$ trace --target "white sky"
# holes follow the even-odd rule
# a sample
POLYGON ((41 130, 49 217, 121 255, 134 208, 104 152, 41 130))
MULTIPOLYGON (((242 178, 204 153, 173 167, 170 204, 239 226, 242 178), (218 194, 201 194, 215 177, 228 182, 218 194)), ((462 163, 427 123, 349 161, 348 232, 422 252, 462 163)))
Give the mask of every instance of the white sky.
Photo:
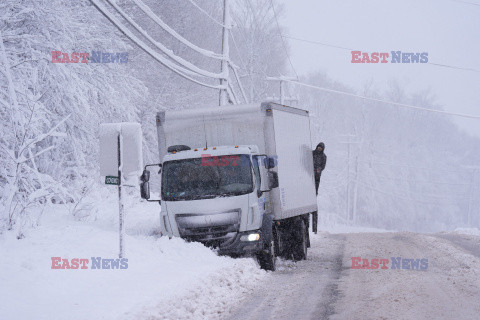
MULTIPOLYGON (((479 5, 472 5, 453 0, 404 0, 400 1, 384 0, 281 0, 285 5, 285 13, 279 23, 286 27, 289 36, 370 52, 387 52, 399 50, 405 52, 428 52, 429 62, 475 69, 480 71, 480 0, 465 0, 479 5)), ((471 114, 480 116, 480 73, 434 66, 430 64, 352 64, 350 51, 297 41, 289 39, 293 65, 299 74, 304 74, 318 69, 326 71, 329 76, 360 90, 365 82, 373 80, 377 89, 383 92, 389 80, 396 79, 410 92, 430 88, 437 100, 447 111, 471 114)), ((466 131, 480 136, 480 120, 462 120, 453 116, 458 124, 466 131)))

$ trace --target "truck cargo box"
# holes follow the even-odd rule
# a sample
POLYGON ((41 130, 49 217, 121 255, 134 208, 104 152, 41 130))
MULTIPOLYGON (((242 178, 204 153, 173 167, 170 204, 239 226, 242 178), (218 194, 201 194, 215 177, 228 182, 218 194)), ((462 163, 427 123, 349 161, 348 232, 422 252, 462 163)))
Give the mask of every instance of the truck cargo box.
POLYGON ((168 146, 177 145, 185 145, 191 148, 207 148, 217 146, 256 145, 260 153, 276 159, 277 166, 271 170, 278 172, 279 187, 274 189, 270 193, 270 202, 273 207, 274 220, 278 220, 317 211, 309 117, 308 111, 269 102, 251 104, 192 109, 177 111, 164 111, 157 114, 157 123, 160 159, 166 154, 168 146))

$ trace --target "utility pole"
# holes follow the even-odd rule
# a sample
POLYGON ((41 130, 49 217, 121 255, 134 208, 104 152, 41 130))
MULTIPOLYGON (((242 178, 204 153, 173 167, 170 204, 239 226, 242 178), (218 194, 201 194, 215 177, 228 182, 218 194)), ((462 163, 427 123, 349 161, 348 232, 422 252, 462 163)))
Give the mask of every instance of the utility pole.
POLYGON ((124 216, 124 204, 122 194, 123 193, 122 188, 123 182, 122 167, 123 161, 122 157, 123 141, 121 131, 117 137, 117 145, 118 153, 117 157, 118 165, 118 186, 119 208, 119 258, 124 258, 125 252, 124 239, 125 239, 124 216))
POLYGON ((474 173, 474 182, 475 180, 474 187, 474 191, 473 198, 476 204, 475 208, 477 216, 477 227, 479 227, 480 228, 480 182, 480 168, 476 168, 475 172, 474 173))
POLYGON ((280 80, 280 104, 283 105, 284 105, 284 81, 280 80))
POLYGON ((475 179, 475 172, 476 170, 474 168, 472 175, 472 177, 470 187, 470 194, 468 204, 467 223, 468 226, 470 226, 471 219, 472 215, 474 199, 474 197, 475 179))
POLYGON ((480 228, 480 204, 479 200, 480 186, 480 167, 470 166, 466 169, 471 169, 473 170, 472 174, 472 178, 470 186, 470 194, 468 204, 468 208, 467 223, 468 227, 472 227, 474 223, 480 228))
POLYGON ((348 138, 348 144, 347 169, 347 221, 350 221, 350 135, 348 138))
POLYGON ((222 79, 220 79, 220 84, 226 87, 220 90, 219 105, 222 106, 227 104, 228 100, 228 92, 227 94, 228 83, 229 67, 228 69, 229 49, 229 45, 228 41, 229 39, 229 35, 228 28, 230 28, 229 0, 224 0, 223 26, 222 37, 222 52, 223 58, 221 62, 222 79))
POLYGON ((279 81, 280 85, 280 104, 284 105, 285 101, 285 90, 284 85, 286 80, 295 81, 296 81, 299 79, 295 77, 289 77, 281 76, 279 77, 267 77, 266 80, 269 81, 279 81))
POLYGON ((477 221, 477 227, 480 227, 480 204, 479 200, 480 186, 480 168, 475 168, 473 172, 473 177, 472 181, 473 181, 471 189, 471 195, 470 199, 469 208, 468 223, 469 227, 472 227, 472 222, 477 221))
POLYGON ((354 190, 353 209, 353 224, 356 225, 357 223, 357 208, 358 188, 358 154, 355 158, 355 179, 354 190))
MULTIPOLYGON (((358 144, 361 142, 355 141, 351 141, 352 136, 353 137, 358 137, 355 135, 343 135, 343 137, 347 137, 349 141, 343 142, 339 142, 343 144, 348 144, 347 155, 347 182, 346 186, 347 196, 346 202, 347 201, 345 217, 346 217, 346 221, 351 221, 355 222, 356 216, 356 197, 357 197, 356 193, 357 193, 356 189, 357 187, 355 185, 354 202, 354 208, 353 217, 350 216, 352 210, 351 209, 351 198, 350 193, 351 195, 350 186, 350 162, 351 149, 350 151, 351 144, 358 144)), ((358 163, 356 167, 357 169, 358 165, 358 163)), ((355 183, 357 183, 356 180, 355 183)))

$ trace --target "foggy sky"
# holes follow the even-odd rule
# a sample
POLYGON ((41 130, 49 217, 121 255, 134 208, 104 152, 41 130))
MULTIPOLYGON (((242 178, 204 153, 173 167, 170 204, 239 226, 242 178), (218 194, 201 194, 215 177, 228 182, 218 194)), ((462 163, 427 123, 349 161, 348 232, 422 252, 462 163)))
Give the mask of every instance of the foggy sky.
MULTIPOLYGON (((480 70, 480 59, 478 55, 480 47, 480 0, 468 0, 479 6, 452 0, 408 0, 400 1, 370 0, 366 1, 350 0, 282 0, 285 5, 284 15, 280 19, 280 23, 286 27, 289 36, 311 40, 363 51, 376 52, 387 52, 399 50, 405 52, 428 52, 429 64, 351 64, 351 51, 288 39, 291 49, 291 56, 294 67, 299 74, 305 74, 311 71, 324 70, 331 77, 360 90, 367 81, 373 80, 376 89, 383 92, 390 80, 395 79, 409 92, 430 89, 444 109, 451 112, 464 113, 480 116, 480 72, 474 72, 434 66, 430 63, 436 63, 480 70)), ((480 137, 480 120, 468 120, 450 117, 466 131, 480 137)))

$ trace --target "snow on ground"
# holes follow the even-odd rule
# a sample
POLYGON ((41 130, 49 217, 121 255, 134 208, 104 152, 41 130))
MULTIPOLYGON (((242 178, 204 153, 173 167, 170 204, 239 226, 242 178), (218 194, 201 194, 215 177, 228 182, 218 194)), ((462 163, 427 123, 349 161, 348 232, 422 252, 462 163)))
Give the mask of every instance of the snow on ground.
POLYGON ((319 231, 325 231, 331 234, 355 233, 374 233, 378 232, 380 233, 387 232, 391 232, 394 230, 388 230, 371 227, 357 226, 336 221, 324 219, 324 216, 321 211, 319 215, 318 228, 319 231))
POLYGON ((217 256, 215 252, 197 243, 186 243, 182 240, 155 236, 159 207, 157 203, 140 203, 133 196, 126 205, 127 217, 126 256, 128 260, 128 269, 99 270, 85 269, 60 270, 52 269, 51 257, 59 257, 67 259, 101 257, 105 259, 114 259, 118 257, 118 228, 117 203, 114 195, 103 187, 98 190, 97 198, 86 202, 76 214, 77 219, 73 218, 64 205, 55 205, 44 211, 39 220, 39 225, 24 231, 24 239, 17 240, 17 232, 9 231, 0 236, 0 314, 2 319, 135 319, 143 318, 154 319, 214 319, 229 309, 238 297, 251 291, 267 273, 261 270, 252 258, 236 259, 217 256))
POLYGON ((336 302, 336 315, 331 319, 473 319, 477 319, 480 312, 480 259, 474 255, 453 244, 447 240, 434 236, 405 232, 398 233, 352 234, 347 236, 343 261, 343 265, 347 268, 339 282, 338 288, 342 294, 342 298, 336 302), (406 259, 428 259, 428 270, 387 269, 386 270, 350 269, 352 265, 351 257, 360 257, 369 259, 399 257, 406 259))
MULTIPOLYGON (((356 233, 362 233, 367 232, 372 233, 381 232, 393 232, 396 230, 388 230, 371 227, 355 225, 350 221, 345 220, 342 216, 337 213, 333 212, 323 211, 319 211, 318 220, 318 231, 325 231, 331 234, 356 233)), ((322 208, 323 204, 320 202, 320 198, 317 198, 317 202, 318 208, 322 208)))
POLYGON ((357 226, 349 225, 335 224, 337 225, 320 225, 318 226, 318 230, 326 231, 327 232, 333 234, 354 233, 379 233, 392 232, 387 230, 370 227, 357 226))
POLYGON ((308 259, 296 262, 281 259, 277 260, 277 271, 269 274, 251 296, 245 297, 231 314, 225 314, 224 320, 280 320, 303 319, 327 319, 331 312, 331 305, 335 299, 336 291, 334 284, 338 275, 342 270, 338 263, 341 259, 343 249, 343 235, 334 235, 324 232, 318 232, 318 234, 310 234, 311 246, 308 251, 308 259))
POLYGON ((477 228, 456 228, 453 233, 459 234, 472 235, 476 236, 480 236, 480 230, 477 228))

